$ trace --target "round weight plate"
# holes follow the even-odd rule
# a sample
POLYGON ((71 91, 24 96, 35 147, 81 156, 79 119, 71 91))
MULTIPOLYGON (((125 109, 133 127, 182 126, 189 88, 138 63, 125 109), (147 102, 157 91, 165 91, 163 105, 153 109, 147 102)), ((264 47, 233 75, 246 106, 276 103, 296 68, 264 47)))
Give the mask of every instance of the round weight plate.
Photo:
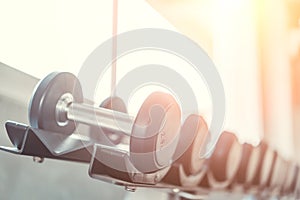
POLYGON ((292 189, 295 177, 297 176, 297 165, 295 163, 291 162, 287 162, 287 174, 284 179, 284 183, 282 191, 284 194, 288 194, 292 192, 293 191, 292 189))
POLYGON ((295 198, 296 199, 300 199, 300 168, 298 171, 296 182, 295 187, 293 191, 295 198))
POLYGON ((258 164, 259 166, 260 158, 260 153, 261 149, 256 146, 255 147, 251 146, 252 148, 250 157, 248 163, 246 174, 246 184, 252 184, 252 183, 254 180, 255 176, 259 169, 258 164))
POLYGON ((166 176, 163 181, 170 184, 186 187, 194 187, 198 186, 203 179, 206 173, 206 170, 203 170, 193 175, 187 175, 182 165, 175 165, 177 166, 172 166, 172 167, 166 176))
POLYGON ((232 181, 234 177, 235 177, 237 172, 240 165, 240 163, 242 156, 242 146, 238 141, 236 137, 234 135, 235 139, 228 155, 227 163, 226 168, 226 176, 227 180, 231 180, 232 181))
POLYGON ((130 158, 135 167, 140 171, 144 173, 153 172, 166 167, 172 163, 172 158, 176 149, 179 137, 181 118, 181 113, 180 108, 176 101, 172 96, 172 95, 160 92, 154 92, 144 101, 136 117, 130 139, 130 158))
POLYGON ((279 179, 279 175, 282 163, 281 164, 282 160, 280 156, 279 156, 277 152, 275 152, 275 159, 274 164, 272 169, 271 174, 268 185, 271 189, 275 189, 273 188, 278 187, 279 181, 278 183, 279 179))
POLYGON ((265 142, 261 142, 259 146, 256 148, 260 148, 260 156, 258 166, 258 170, 253 181, 252 185, 263 189, 267 186, 268 186, 269 179, 270 180, 276 156, 274 151, 268 147, 268 146, 265 142))
MULTIPOLYGON (((123 100, 121 98, 117 97, 113 96, 115 97, 110 97, 106 99, 101 103, 100 107, 102 107, 108 109, 114 110, 120 112, 127 113, 127 109, 125 104, 123 100)), ((116 145, 120 143, 122 140, 124 136, 125 135, 121 132, 112 132, 108 130, 106 130, 102 128, 102 129, 111 142, 116 145)))
POLYGON ((109 97, 102 102, 100 106, 101 107, 108 109, 114 110, 120 112, 127 113, 127 109, 125 104, 123 100, 119 97, 113 96, 114 97, 109 97))
POLYGON ((261 150, 260 158, 259 169, 256 174, 254 180, 253 185, 258 186, 262 189, 269 186, 271 177, 273 171, 276 158, 276 153, 271 149, 269 147, 265 142, 262 142, 259 146, 259 147, 261 150))
POLYGON ((238 171, 237 174, 236 182, 239 184, 243 184, 246 183, 247 170, 248 166, 248 165, 253 148, 250 144, 243 144, 242 155, 241 163, 238 171))
POLYGON ((258 169, 258 165, 260 156, 259 148, 256 148, 249 144, 243 144, 242 157, 240 166, 238 171, 237 174, 236 182, 239 184, 243 184, 246 187, 248 187, 251 183, 253 180, 258 169))
POLYGON ((297 191, 298 183, 298 181, 300 177, 300 173, 299 175, 300 169, 298 165, 296 165, 295 168, 295 172, 293 178, 292 184, 291 184, 289 193, 294 193, 294 195, 297 191))
POLYGON ((270 188, 277 191, 280 191, 283 186, 284 182, 284 181, 287 177, 287 163, 277 152, 277 154, 274 166, 272 171, 272 175, 270 181, 270 188))
POLYGON ((242 153, 242 147, 239 143, 235 135, 231 133, 227 132, 223 132, 218 141, 215 149, 210 159, 210 167, 208 176, 210 184, 214 187, 218 187, 219 183, 223 183, 219 185, 222 187, 228 186, 231 183, 237 172, 239 167, 242 153))
POLYGON ((285 185, 286 180, 287 180, 290 172, 291 174, 293 170, 289 171, 290 164, 287 160, 283 160, 283 161, 281 169, 283 170, 280 171, 279 178, 279 191, 281 194, 284 193, 285 185))
POLYGON ((78 80, 73 74, 66 72, 59 73, 57 72, 53 72, 40 81, 36 87, 30 102, 29 109, 29 120, 32 127, 65 134, 72 134, 76 128, 74 121, 68 120, 64 125, 60 125, 57 120, 56 111, 56 107, 58 102, 63 95, 68 94, 72 94, 73 102, 82 103, 83 101, 82 89, 78 80))
MULTIPOLYGON (((179 168, 179 173, 181 186, 188 187, 194 187, 200 184, 200 183, 203 179, 206 173, 206 170, 202 169, 203 170, 198 171, 198 173, 191 175, 187 175, 182 167, 179 168)), ((205 164, 202 164, 202 168, 204 165, 205 164)))
POLYGON ((202 166, 201 170, 196 173, 197 174, 188 175, 182 164, 181 164, 177 162, 173 164, 170 169, 166 176, 164 177, 163 182, 170 184, 175 185, 186 187, 193 187, 198 186, 205 176, 208 168, 207 163, 208 162, 204 162, 200 165, 202 166))
POLYGON ((182 155, 178 161, 178 162, 182 164, 187 175, 191 175, 196 174, 201 171, 205 161, 205 159, 200 157, 201 153, 205 147, 207 138, 209 134, 207 125, 205 121, 201 116, 197 115, 190 115, 185 121, 181 129, 180 135, 180 139, 176 151, 175 155, 177 154, 182 155))

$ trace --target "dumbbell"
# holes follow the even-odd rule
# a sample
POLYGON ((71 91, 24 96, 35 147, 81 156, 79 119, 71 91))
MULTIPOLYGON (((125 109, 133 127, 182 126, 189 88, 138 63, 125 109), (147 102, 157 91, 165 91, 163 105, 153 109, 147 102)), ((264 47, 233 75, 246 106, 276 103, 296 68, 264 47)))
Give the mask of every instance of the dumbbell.
POLYGON ((295 199, 300 199, 300 170, 298 165, 298 168, 297 175, 295 187, 293 191, 293 192, 295 199))
POLYGON ((285 191, 290 191, 287 193, 295 194, 297 190, 297 183, 300 178, 300 169, 298 164, 296 164, 295 168, 295 172, 293 178, 292 184, 291 184, 289 188, 289 186, 285 187, 288 189, 285 191))
POLYGON ((299 172, 299 168, 296 163, 292 162, 289 162, 287 170, 287 174, 286 175, 284 174, 285 179, 282 189, 282 193, 285 194, 290 194, 294 192, 296 187, 297 180, 299 172))
POLYGON ((257 172, 258 168, 258 164, 260 161, 260 148, 256 148, 250 144, 245 143, 243 145, 241 162, 237 173, 236 175, 236 179, 233 187, 240 186, 245 189, 248 189, 251 185, 257 172))
POLYGON ((172 165, 168 173, 163 180, 165 182, 181 186, 190 187, 197 186, 205 175, 207 167, 205 158, 201 157, 201 154, 205 147, 207 139, 209 135, 208 129, 207 125, 205 121, 201 116, 192 114, 187 118, 182 126, 180 135, 180 139, 174 156, 176 160, 172 165))
POLYGON ((130 143, 129 148, 130 154, 130 158, 135 167, 142 172, 152 172, 169 166, 176 148, 178 140, 177 134, 180 128, 181 114, 180 108, 176 101, 171 95, 160 92, 155 92, 148 96, 142 105, 136 117, 129 116, 128 114, 103 108, 98 108, 83 103, 83 96, 80 83, 76 76, 70 73, 65 72, 59 73, 55 72, 50 74, 40 81, 35 90, 30 101, 29 112, 29 120, 32 127, 46 130, 63 134, 72 134, 76 127, 76 123, 81 123, 102 128, 116 132, 122 133, 130 137, 130 143))
POLYGON ((288 175, 288 171, 287 171, 289 166, 288 165, 289 163, 285 160, 276 152, 275 155, 275 160, 269 185, 270 191, 275 195, 280 195, 281 192, 284 186, 284 182, 288 175))
POLYGON ((213 153, 209 160, 209 169, 207 175, 207 179, 209 184, 212 188, 221 189, 227 188, 233 181, 236 175, 240 165, 242 153, 242 147, 239 143, 236 137, 233 133, 227 132, 223 132, 220 137, 217 143, 213 153))
POLYGON ((257 148, 261 149, 259 151, 260 153, 259 158, 258 169, 255 175, 251 185, 251 190, 259 191, 264 190, 269 187, 269 183, 271 178, 276 156, 275 151, 274 151, 270 148, 269 147, 266 142, 262 141, 256 148, 257 148))

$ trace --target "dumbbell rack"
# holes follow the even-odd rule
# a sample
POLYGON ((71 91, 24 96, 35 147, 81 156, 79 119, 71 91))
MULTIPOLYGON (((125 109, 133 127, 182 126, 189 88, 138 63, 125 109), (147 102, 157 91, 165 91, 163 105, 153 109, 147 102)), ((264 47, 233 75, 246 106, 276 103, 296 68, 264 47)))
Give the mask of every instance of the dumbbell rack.
MULTIPOLYGON (((159 182, 157 180, 159 175, 164 176, 165 172, 163 171, 152 174, 145 174, 133 172, 119 172, 115 175, 122 177, 121 179, 108 175, 111 173, 109 168, 104 165, 99 161, 99 157, 105 158, 106 153, 110 159, 112 155, 120 158, 126 164, 129 158, 126 152, 123 152, 103 145, 97 144, 94 140, 87 139, 75 134, 69 135, 65 135, 34 128, 26 125, 10 121, 5 124, 5 126, 13 147, 8 147, 0 146, 0 150, 15 154, 30 156, 42 159, 46 158, 85 163, 89 163, 89 175, 93 178, 121 186, 124 186, 127 191, 135 191, 136 188, 156 188, 178 197, 179 196, 192 199, 203 199, 214 189, 208 186, 186 187, 159 182), (130 179, 134 179, 134 182, 130 181, 125 181, 127 176, 130 179), (110 152, 115 151, 114 154, 110 152)), ((262 199, 267 198, 270 194, 263 191, 258 191, 253 195, 258 195, 262 199)), ((227 187, 225 191, 234 192, 234 188, 227 187)), ((286 196, 291 194, 282 194, 286 196)), ((114 170, 113 173, 117 173, 114 170)))
MULTIPOLYGON (((133 183, 121 180, 108 176, 105 172, 107 168, 97 160, 97 155, 105 153, 105 151, 109 147, 94 143, 94 141, 88 141, 79 137, 69 136, 33 128, 25 125, 10 121, 5 124, 7 133, 14 147, 10 147, 0 146, 0 150, 19 155, 22 155, 36 157, 41 159, 48 158, 53 159, 86 163, 90 163, 89 175, 93 178, 121 186, 124 186, 126 190, 134 190, 139 187, 159 188, 171 193, 183 193, 195 192, 203 195, 208 193, 208 190, 199 187, 189 188, 182 187, 161 183, 157 183, 156 179, 159 174, 152 175, 150 174, 135 174, 136 180, 138 182, 145 182, 149 184, 133 183), (64 143, 63 149, 59 149, 60 145, 64 143), (89 153, 93 150, 93 154, 89 153), (72 145, 65 145, 66 143, 72 145)), ((124 163, 128 157, 126 157, 121 151, 121 156, 124 155, 124 163)), ((109 149, 110 153, 112 150, 110 147, 109 149)))
MULTIPOLYGON (((45 158, 67 161, 79 162, 89 164, 89 175, 93 178, 117 185, 125 187, 126 190, 133 191, 137 188, 155 188, 170 194, 171 198, 182 197, 189 199, 204 199, 212 193, 221 191, 254 195, 261 199, 266 199, 271 196, 300 196, 299 189, 300 184, 299 167, 291 167, 298 170, 293 173, 289 173, 287 167, 281 168, 285 170, 284 178, 280 177, 280 184, 276 183, 277 176, 281 169, 280 165, 274 164, 274 158, 271 164, 273 167, 262 170, 262 162, 254 162, 258 167, 259 171, 268 172, 267 182, 262 184, 260 180, 255 180, 249 184, 245 177, 245 166, 249 165, 249 151, 244 151, 247 153, 240 154, 246 149, 256 149, 256 147, 249 145, 244 149, 245 145, 240 145, 233 134, 227 134, 226 139, 222 138, 222 134, 211 157, 206 159, 204 165, 201 164, 200 176, 193 174, 188 174, 187 182, 191 181, 194 184, 186 185, 181 183, 180 179, 182 174, 180 161, 176 160, 171 166, 159 170, 154 173, 142 173, 129 165, 131 164, 128 153, 112 146, 106 145, 98 141, 97 138, 84 136, 86 134, 90 134, 94 131, 84 129, 80 130, 81 135, 76 132, 69 134, 63 134, 41 128, 35 128, 31 126, 10 121, 5 124, 6 131, 13 147, 8 147, 0 146, 0 150, 19 155, 23 155, 33 157, 36 162, 40 162, 45 158), (236 156, 236 160, 241 157, 242 165, 239 176, 236 170, 234 176, 231 175, 230 181, 225 180, 229 177, 222 177, 226 172, 224 163, 231 167, 233 164, 229 158, 228 153, 236 145, 244 148, 238 148, 236 156), (106 160, 117 160, 119 164, 128 165, 130 170, 120 172, 109 167, 102 163, 106 160), (283 179, 288 179, 287 174, 291 174, 292 181, 283 181, 289 183, 287 189, 282 190, 283 179), (227 184, 215 185, 211 181, 209 175, 215 174, 215 179, 220 182, 224 182, 227 184), (194 179, 198 179, 202 182, 195 184, 194 179), (268 180, 275 175, 272 181, 268 180), (201 176, 203 172, 206 176, 201 176), (274 193, 274 187, 277 191, 274 193)), ((274 154, 282 160, 283 159, 263 142, 264 145, 259 145, 263 151, 270 150, 271 154, 274 154)), ((258 158, 258 160, 264 160, 266 156, 258 158)), ((111 162, 109 166, 115 166, 111 162)), ((186 126, 190 127, 189 122, 186 126)), ((191 141, 196 138, 190 138, 191 141)), ((37 79, 32 82, 36 83, 37 79)), ((16 74, 8 74, 12 76, 16 74)), ((184 129, 184 125, 180 128, 184 129)), ((14 90, 19 91, 19 88, 14 90)), ((194 161, 194 158, 189 161, 194 161)), ((203 121, 202 125, 206 123, 203 121)), ((196 149, 196 152, 200 151, 196 149)))

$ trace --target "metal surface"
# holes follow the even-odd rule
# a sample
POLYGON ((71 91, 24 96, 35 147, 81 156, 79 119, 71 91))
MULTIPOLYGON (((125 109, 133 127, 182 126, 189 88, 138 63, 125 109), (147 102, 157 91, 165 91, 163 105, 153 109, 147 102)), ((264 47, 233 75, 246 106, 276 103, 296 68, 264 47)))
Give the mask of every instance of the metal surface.
MULTIPOLYGON (((101 157, 105 157, 105 154, 110 154, 106 148, 100 145, 96 145, 94 150, 93 159, 91 162, 90 167, 89 173, 91 177, 107 182, 126 187, 135 188, 152 188, 159 189, 165 192, 170 193, 174 193, 180 196, 189 196, 190 194, 191 199, 196 198, 200 195, 203 197, 208 195, 209 190, 202 188, 198 186, 186 186, 174 185, 169 183, 159 182, 164 177, 168 170, 169 169, 165 169, 155 173, 145 174, 138 172, 132 172, 121 174, 121 172, 117 172, 117 170, 113 170, 114 175, 112 177, 107 167, 100 162, 101 161, 101 157), (123 176, 127 176, 121 180, 120 177, 125 177, 123 176), (125 181, 126 178, 131 181, 125 181)), ((117 153, 119 158, 122 158, 123 162, 128 162, 129 158, 124 152, 117 153)))
POLYGON ((8 147, 0 146, 0 150, 1 150, 16 154, 34 156, 44 158, 49 158, 82 162, 88 163, 91 158, 90 150, 94 144, 93 142, 88 140, 84 140, 80 137, 67 136, 60 134, 38 129, 33 129, 28 126, 14 122, 6 122, 6 129, 10 139, 14 147, 8 147))
POLYGON ((91 105, 79 104, 74 102, 70 104, 63 109, 66 114, 68 119, 70 120, 74 120, 76 122, 83 123, 88 125, 99 126, 102 128, 104 128, 108 129, 112 131, 116 131, 121 132, 129 136, 131 135, 131 133, 134 121, 134 117, 131 116, 126 113, 124 113, 112 110, 99 107, 100 108, 89 106, 91 105))
POLYGON ((40 81, 37 85, 32 95, 29 107, 29 116, 30 124, 32 127, 60 133, 69 135, 73 133, 76 127, 75 121, 69 120, 64 124, 60 123, 61 118, 57 113, 56 108, 58 103, 62 97, 65 98, 65 94, 70 94, 74 102, 83 103, 84 100, 80 83, 76 76, 71 73, 65 72, 64 73, 52 72, 40 81))
MULTIPOLYGON (((39 162, 46 158, 85 163, 90 165, 89 171, 89 175, 93 178, 124 187, 128 191, 134 191, 139 188, 148 188, 157 189, 165 193, 171 194, 171 196, 182 197, 190 199, 196 199, 201 198, 206 199, 217 190, 220 191, 220 187, 211 186, 205 187, 194 184, 191 185, 182 183, 176 184, 169 182, 162 181, 171 168, 166 168, 153 173, 142 173, 135 169, 130 160, 129 153, 109 146, 98 144, 91 140, 85 140, 81 137, 64 135, 33 128, 25 125, 14 122, 7 122, 6 127, 8 135, 14 147, 5 147, 1 146, 0 149, 15 154, 33 156, 35 161, 39 162), (60 149, 63 145, 67 150, 61 153, 60 149), (114 163, 115 168, 110 167, 114 163), (126 168, 124 172, 122 166, 126 168), (92 155, 89 151, 93 151, 92 155)), ((270 188, 261 189, 257 188, 255 192, 252 191, 248 194, 257 195, 260 199, 265 199, 276 196, 284 195, 287 197, 292 197, 291 195, 294 190, 284 194, 276 193, 270 188)), ((221 189, 228 194, 231 192, 237 194, 237 191, 231 188, 221 189)), ((195 178, 200 178, 196 176, 187 176, 187 181, 193 182, 195 178)), ((209 161, 207 167, 210 168, 209 161)), ((177 176, 179 174, 172 174, 177 176)))
MULTIPOLYGON (((89 199, 100 199, 104 200, 119 199, 124 199, 126 195, 126 191, 121 187, 94 180, 89 177, 87 171, 87 165, 81 162, 64 162, 60 159, 47 159, 41 164, 32 161, 31 155, 27 156, 22 156, 18 154, 13 155, 0 150, 0 199, 11 200, 19 199, 30 200, 37 200, 41 199, 48 200, 65 200, 70 199, 74 200, 89 199)), ((34 88, 39 80, 32 76, 1 63, 0 64, 0 103, 1 107, 0 118, 0 145, 12 148, 13 150, 17 150, 11 142, 5 128, 5 124, 7 120, 14 120, 24 124, 28 124, 28 106, 34 88)), ((33 146, 27 145, 34 149, 35 143, 31 142, 33 146)), ((151 192, 146 192, 151 198, 151 192)), ((132 194, 133 198, 137 195, 132 194)))
POLYGON ((79 145, 81 138, 73 138, 70 136, 60 134, 50 133, 46 131, 31 128, 28 126, 14 122, 7 122, 6 126, 7 132, 14 147, 8 147, 0 146, 0 150, 15 154, 31 156, 40 159, 46 158, 86 163, 90 163, 90 168, 89 173, 91 177, 110 183, 111 183, 128 188, 156 188, 169 193, 175 193, 180 196, 186 196, 190 195, 195 198, 197 194, 202 196, 208 194, 208 190, 198 187, 199 186, 189 187, 176 186, 164 183, 159 183, 168 171, 170 168, 166 168, 155 173, 151 173, 145 174, 137 171, 131 163, 127 152, 122 151, 114 148, 93 143, 93 141, 88 141, 85 144, 79 145), (122 163, 126 163, 128 171, 126 172, 110 168, 104 164, 108 162, 113 162, 113 160, 122 163), (71 140, 78 145, 64 145, 69 148, 69 151, 62 153, 58 153, 57 149, 62 145, 59 144, 65 144, 65 140, 71 140), (90 149, 94 149, 92 154, 90 154, 90 149), (192 192, 196 195, 187 194, 192 192), (112 155, 112 151, 116 152, 112 155))

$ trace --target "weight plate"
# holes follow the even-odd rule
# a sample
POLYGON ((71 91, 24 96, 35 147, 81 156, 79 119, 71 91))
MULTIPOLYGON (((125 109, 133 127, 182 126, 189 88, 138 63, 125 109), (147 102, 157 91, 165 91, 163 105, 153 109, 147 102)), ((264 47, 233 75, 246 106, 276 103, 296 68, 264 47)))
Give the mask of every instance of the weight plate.
MULTIPOLYGON (((115 96, 113 97, 109 97, 102 102, 100 106, 101 107, 108 109, 114 110, 120 112, 127 113, 127 109, 125 104, 123 100, 120 98, 115 96)), ((102 128, 101 128, 101 132, 102 130, 105 134, 114 145, 120 144, 123 138, 124 138, 124 134, 121 132, 112 132, 109 130, 102 128)), ((96 127, 99 129, 101 127, 96 127)), ((96 132, 100 130, 95 130, 96 132)))
POLYGON ((282 191, 284 194, 288 194, 292 192, 293 190, 295 179, 297 176, 298 171, 297 166, 294 162, 287 162, 287 174, 284 179, 284 184, 282 190, 282 191))
POLYGON ((209 133, 207 125, 205 121, 201 116, 197 115, 190 115, 185 121, 181 129, 180 138, 177 149, 176 150, 176 154, 182 155, 177 162, 182 164, 187 175, 191 175, 196 174, 201 171, 205 161, 205 159, 200 157, 200 156, 204 149, 206 145, 207 140, 209 133))
POLYGON ((269 184, 276 156, 275 152, 271 149, 269 147, 263 140, 257 148, 260 148, 260 156, 258 166, 258 170, 256 174, 252 184, 253 186, 258 187, 262 189, 266 188, 269 184))
POLYGON ((287 177, 287 162, 277 153, 275 154, 277 154, 274 166, 273 168, 271 177, 270 182, 270 188, 274 191, 278 192, 283 188, 284 182, 284 181, 287 177))
POLYGON ((66 72, 59 73, 57 72, 53 72, 40 81, 36 87, 30 102, 29 109, 29 120, 32 127, 65 134, 72 134, 75 129, 75 121, 67 120, 65 124, 61 125, 57 120, 56 106, 62 95, 67 94, 71 94, 74 102, 81 103, 83 102, 83 98, 81 86, 77 78, 73 74, 66 72))
POLYGON ((240 164, 242 153, 242 147, 239 143, 235 135, 231 133, 227 132, 223 132, 218 141, 215 149, 210 159, 210 168, 208 174, 208 179, 212 187, 222 187, 222 188, 226 187, 230 184, 237 173, 240 164))
POLYGON ((206 166, 202 168, 202 170, 195 174, 191 175, 186 174, 185 170, 181 164, 175 163, 177 164, 172 165, 171 169, 169 171, 165 177, 164 176, 163 182, 168 183, 174 185, 186 187, 195 187, 199 185, 202 180, 203 180, 206 173, 207 166, 206 168, 206 166))
POLYGON ((256 148, 249 144, 243 144, 242 156, 241 163, 239 169, 237 173, 236 182, 238 184, 244 185, 246 188, 251 185, 252 182, 258 169, 258 167, 260 156, 260 149, 258 148, 256 148))
POLYGON ((172 164, 172 159, 176 149, 179 137, 181 118, 181 111, 179 106, 176 101, 172 96, 172 95, 160 92, 154 92, 144 101, 137 115, 134 123, 130 140, 130 158, 135 167, 140 171, 146 173, 153 172, 166 167, 172 164))

